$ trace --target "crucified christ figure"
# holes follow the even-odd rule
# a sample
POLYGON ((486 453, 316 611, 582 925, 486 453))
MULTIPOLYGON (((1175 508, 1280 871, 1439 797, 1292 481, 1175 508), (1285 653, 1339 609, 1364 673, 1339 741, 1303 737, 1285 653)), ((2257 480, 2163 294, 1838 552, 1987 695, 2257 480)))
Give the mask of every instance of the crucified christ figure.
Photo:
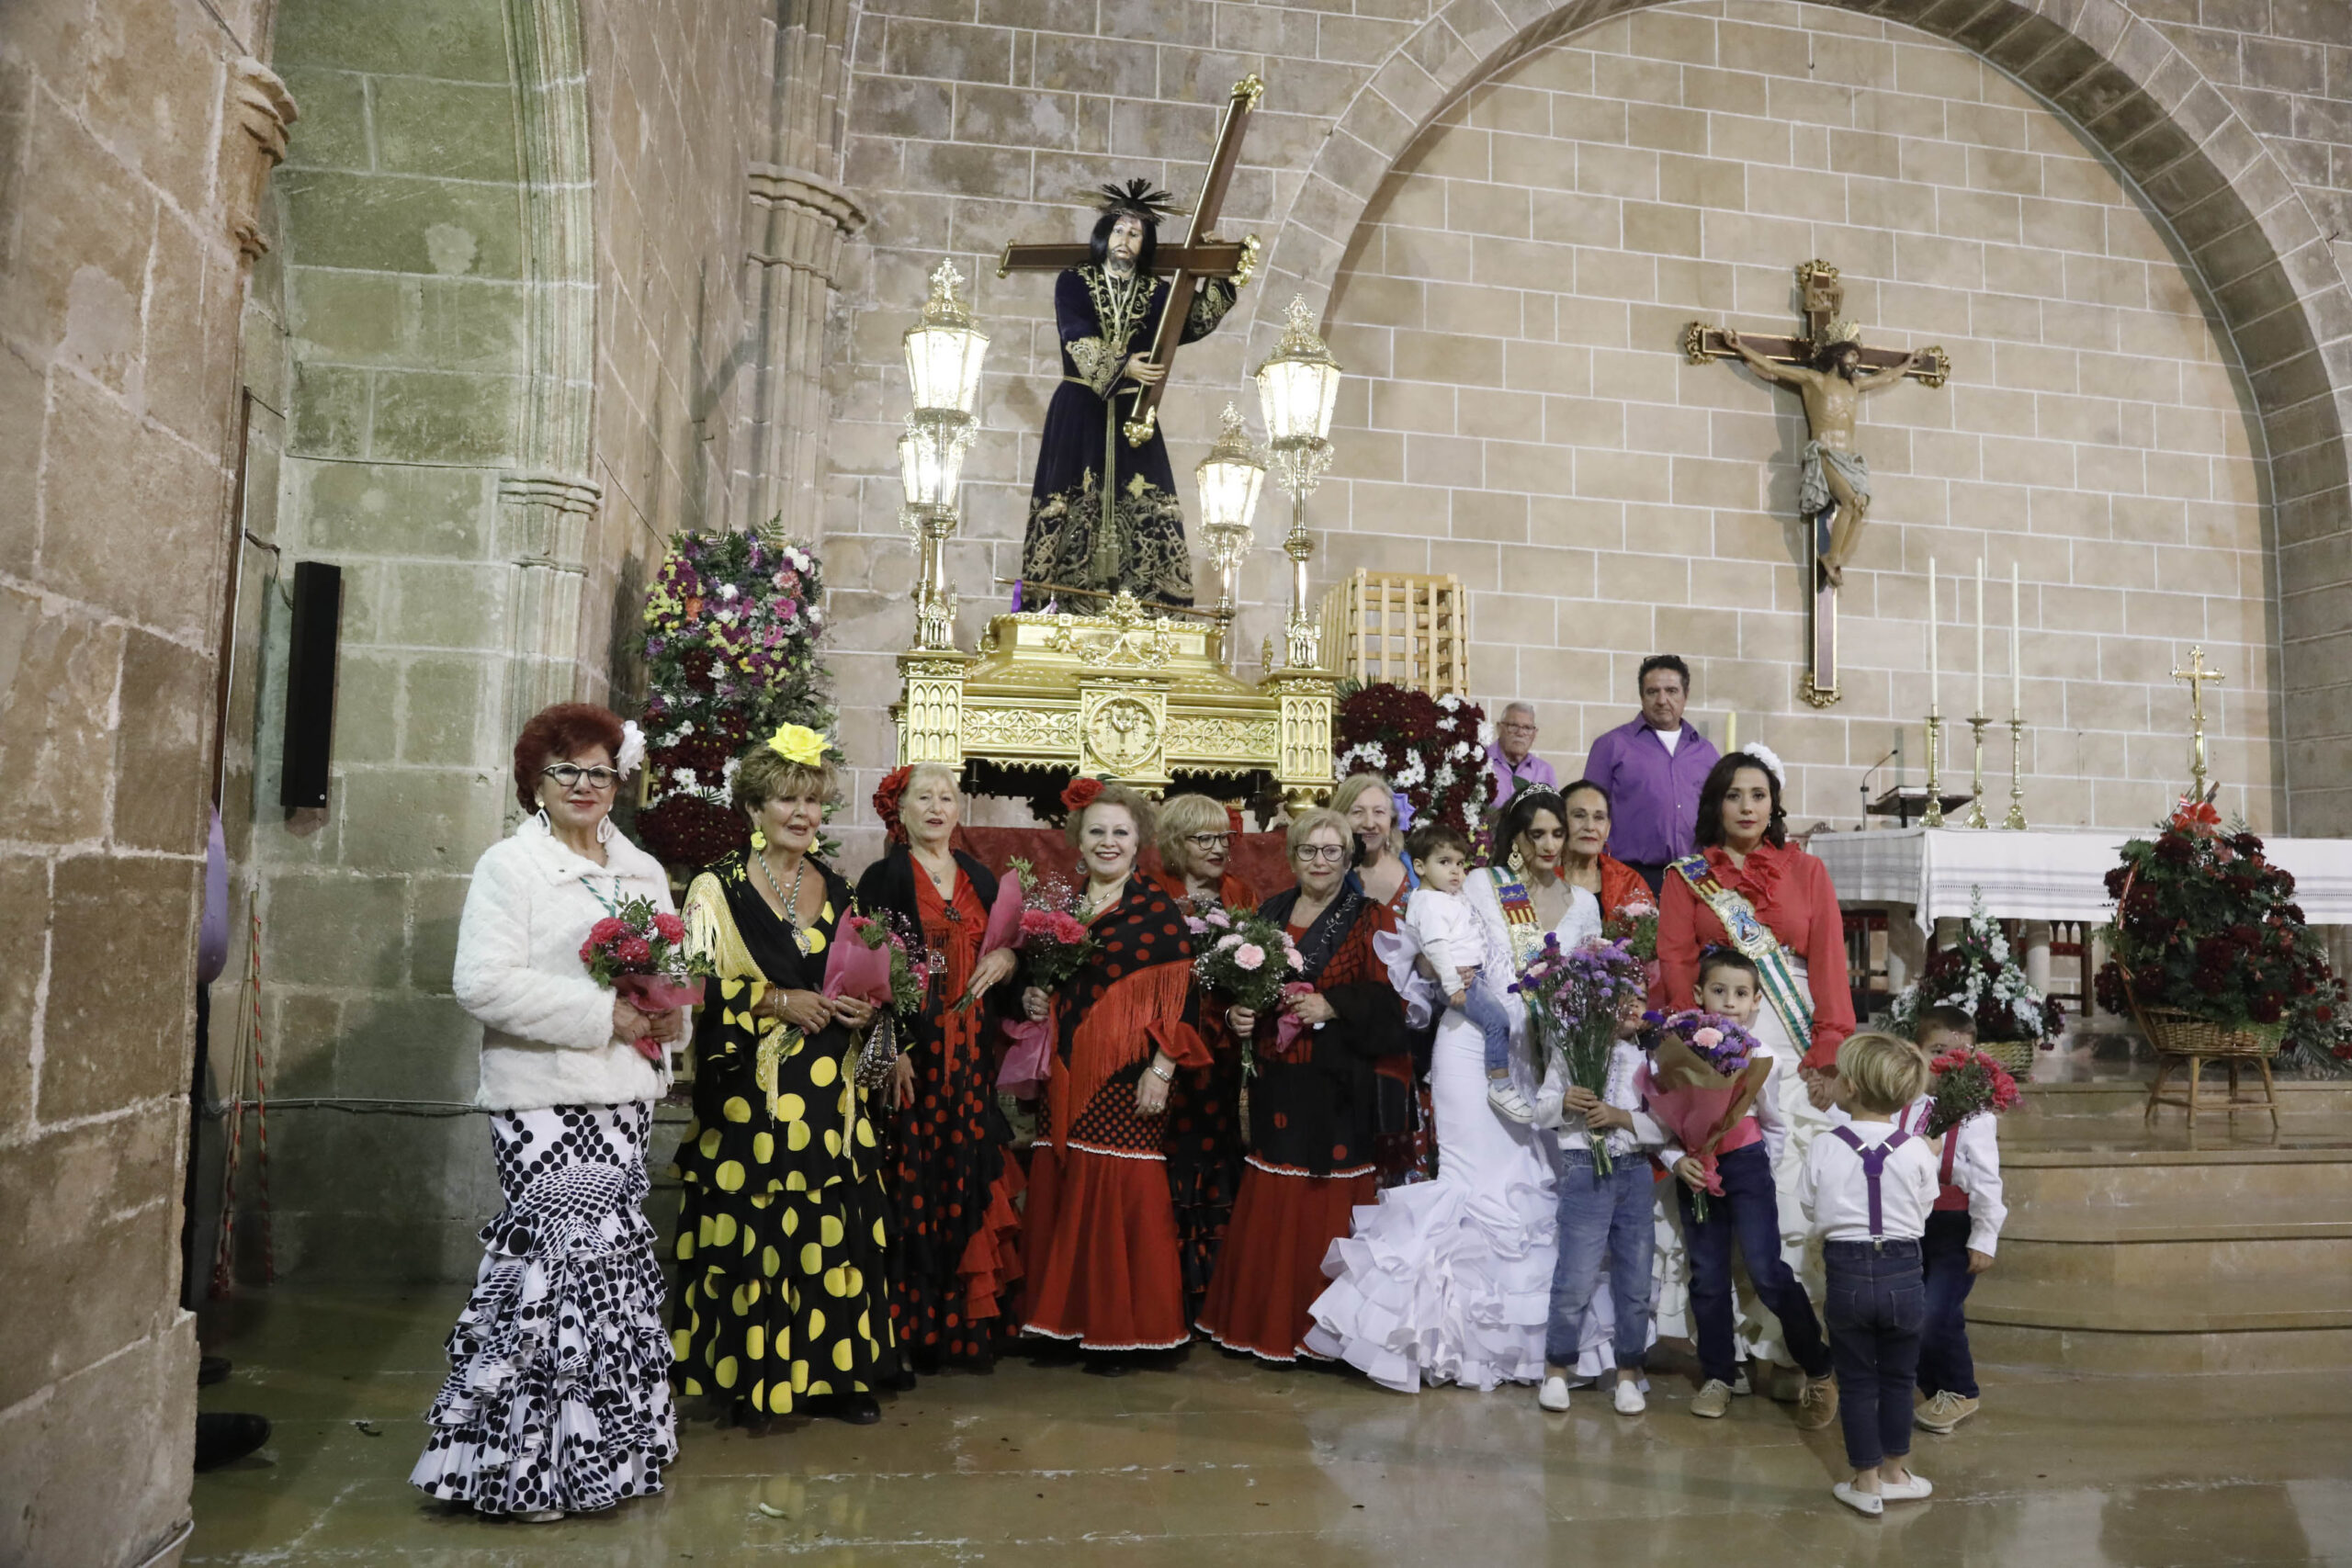
POLYGON ((1810 524, 1833 508, 1828 547, 1821 555, 1821 573, 1831 586, 1842 586, 1842 572, 1858 544, 1871 499, 1868 465, 1855 447, 1855 430, 1860 395, 1891 384, 1910 374, 1939 369, 1931 351, 1911 355, 1896 364, 1865 369, 1861 346, 1850 338, 1829 343, 1819 349, 1813 366, 1778 363, 1743 343, 1736 330, 1722 328, 1720 340, 1763 378, 1796 389, 1804 401, 1810 438, 1801 457, 1799 511, 1810 524))

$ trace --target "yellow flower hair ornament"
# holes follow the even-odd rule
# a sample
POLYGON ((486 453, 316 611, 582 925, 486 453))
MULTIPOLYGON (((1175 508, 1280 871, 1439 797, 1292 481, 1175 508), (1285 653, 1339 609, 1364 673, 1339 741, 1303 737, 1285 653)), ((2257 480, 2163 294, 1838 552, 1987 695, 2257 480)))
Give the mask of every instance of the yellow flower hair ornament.
POLYGON ((828 747, 826 738, 820 733, 806 727, 788 723, 780 726, 766 742, 769 748, 787 761, 803 766, 817 767, 823 763, 828 747))

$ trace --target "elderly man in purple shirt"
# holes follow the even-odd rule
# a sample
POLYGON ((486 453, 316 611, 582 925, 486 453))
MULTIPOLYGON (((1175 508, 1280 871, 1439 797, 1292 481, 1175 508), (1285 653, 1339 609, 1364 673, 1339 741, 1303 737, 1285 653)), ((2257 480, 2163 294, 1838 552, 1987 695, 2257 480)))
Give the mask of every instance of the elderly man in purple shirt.
POLYGON ((1590 750, 1583 776, 1609 791, 1612 821, 1608 852, 1638 872, 1655 893, 1661 890, 1667 866, 1693 851, 1697 807, 1702 785, 1720 756, 1715 747, 1682 718, 1690 683, 1687 665, 1674 654, 1657 654, 1644 660, 1638 673, 1642 716, 1600 736, 1590 750))
POLYGON ((1532 753, 1537 732, 1535 715, 1530 704, 1516 701, 1506 705, 1497 724, 1498 742, 1487 749, 1490 767, 1496 781, 1496 792, 1487 810, 1498 813, 1521 787, 1538 787, 1557 790, 1557 775, 1551 765, 1532 753))

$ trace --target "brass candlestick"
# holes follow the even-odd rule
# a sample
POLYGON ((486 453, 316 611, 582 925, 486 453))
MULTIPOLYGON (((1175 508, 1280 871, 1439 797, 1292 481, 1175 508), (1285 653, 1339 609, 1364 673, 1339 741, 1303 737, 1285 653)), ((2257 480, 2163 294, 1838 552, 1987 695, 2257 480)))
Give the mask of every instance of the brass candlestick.
POLYGON ((1945 820, 1940 803, 1939 770, 1941 721, 1938 706, 1932 704, 1926 721, 1927 739, 1927 761, 1926 806, 1922 820, 1923 826, 1930 829, 1943 827, 1945 820))
POLYGON ((1980 713, 1967 719, 1973 735, 1973 756, 1971 807, 1963 824, 1967 829, 1985 829, 1990 825, 1983 808, 1984 781, 1983 768, 1984 731, 1993 721, 1980 713))
POLYGON ((2012 773, 2009 807, 2003 825, 2007 830, 2025 830, 2029 825, 2022 806, 2021 766, 2021 740, 2023 726, 2019 713, 2014 708, 2008 725, 2012 731, 2012 773))

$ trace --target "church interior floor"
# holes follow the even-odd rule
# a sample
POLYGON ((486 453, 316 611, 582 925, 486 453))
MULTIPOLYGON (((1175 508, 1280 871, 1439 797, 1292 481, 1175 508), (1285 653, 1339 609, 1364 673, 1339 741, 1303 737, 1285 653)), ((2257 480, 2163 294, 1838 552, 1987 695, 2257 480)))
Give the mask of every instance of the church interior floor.
POLYGON ((188 1564, 642 1565, 690 1562, 1135 1564, 1525 1562, 1814 1564, 2352 1564, 2352 1370, 2141 1377, 1984 1369, 1984 1410, 1949 1438, 1918 1435, 1914 1457, 1937 1495, 1866 1521, 1833 1505, 1828 1487, 1842 1475, 1837 1431, 1797 1432, 1789 1407, 1749 1397, 1717 1423, 1690 1419, 1687 1358, 1668 1355, 1645 1416, 1619 1417, 1600 1394, 1578 1392, 1566 1416, 1543 1415, 1528 1389, 1398 1396, 1329 1371, 1272 1371, 1196 1346, 1177 1368, 1109 1381, 1008 1359, 993 1376, 942 1376, 890 1401, 875 1427, 786 1421, 760 1438, 689 1417, 665 1495, 543 1527, 486 1520, 421 1499, 404 1480, 424 1439, 420 1415, 442 1376, 441 1340, 463 1296, 458 1288, 330 1291, 279 1287, 241 1302, 209 1347, 234 1358, 232 1378, 202 1394, 205 1408, 259 1411, 277 1425, 263 1454, 197 1479, 188 1564))

